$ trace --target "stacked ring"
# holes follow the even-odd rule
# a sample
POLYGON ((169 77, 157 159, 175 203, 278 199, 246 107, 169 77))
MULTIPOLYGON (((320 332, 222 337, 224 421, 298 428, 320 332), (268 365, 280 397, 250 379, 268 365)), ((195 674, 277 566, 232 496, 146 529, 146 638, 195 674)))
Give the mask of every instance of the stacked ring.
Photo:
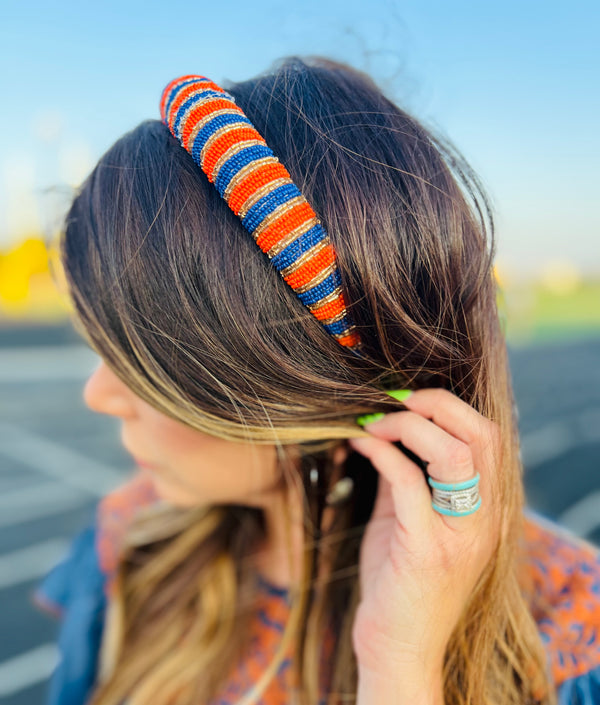
POLYGON ((441 514, 448 516, 465 516, 473 513, 479 509, 481 505, 481 497, 479 493, 479 485, 480 477, 479 472, 475 477, 465 481, 457 483, 444 483, 428 477, 428 483, 432 489, 432 506, 434 510, 441 514))

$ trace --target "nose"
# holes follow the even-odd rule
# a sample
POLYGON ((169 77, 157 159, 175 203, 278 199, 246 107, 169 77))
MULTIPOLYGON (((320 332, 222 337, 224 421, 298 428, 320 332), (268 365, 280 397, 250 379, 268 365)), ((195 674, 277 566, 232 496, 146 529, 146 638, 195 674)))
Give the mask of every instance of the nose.
POLYGON ((124 418, 131 417, 134 413, 133 395, 129 389, 102 360, 95 370, 90 376, 84 386, 83 395, 84 402, 92 411, 124 418))

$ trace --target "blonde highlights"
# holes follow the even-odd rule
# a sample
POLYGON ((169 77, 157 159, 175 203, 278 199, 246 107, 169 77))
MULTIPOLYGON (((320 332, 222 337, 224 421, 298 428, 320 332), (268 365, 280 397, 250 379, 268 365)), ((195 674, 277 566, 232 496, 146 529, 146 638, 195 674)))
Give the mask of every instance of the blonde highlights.
MULTIPOLYGON (((326 58, 305 60, 292 57, 258 78, 227 87, 285 166, 326 227, 336 251, 353 318, 365 344, 363 360, 354 357, 327 334, 274 269, 188 155, 159 121, 146 121, 122 138, 104 155, 73 202, 59 247, 79 330, 118 375, 139 396, 165 414, 196 429, 227 440, 277 444, 284 485, 299 484, 304 510, 304 552, 300 575, 290 590, 291 610, 280 647, 265 674, 235 705, 257 703, 288 650, 292 653, 300 705, 318 705, 324 685, 328 705, 355 702, 357 670, 351 642, 352 623, 359 600, 358 560, 361 541, 377 491, 378 474, 364 457, 351 452, 341 470, 355 481, 353 497, 335 509, 330 525, 323 528, 324 494, 334 479, 333 453, 350 437, 363 433, 353 421, 358 414, 398 409, 384 388, 441 386, 451 390, 499 425, 503 446, 494 488, 502 514, 503 533, 492 561, 485 568, 447 648, 444 676, 446 702, 452 705, 553 703, 542 643, 525 598, 517 565, 523 503, 517 432, 506 352, 496 308, 491 210, 479 180, 457 151, 384 96, 368 76, 326 58), (335 639, 329 660, 323 658, 324 635, 330 630, 335 639), (322 485, 315 495, 307 469, 317 466, 322 485), (288 460, 298 452, 301 476, 293 475, 288 460)), ((266 531, 262 511, 246 506, 222 505, 184 509, 156 507, 142 513, 128 532, 103 639, 100 678, 89 705, 206 705, 225 688, 235 664, 247 654, 251 617, 257 597, 253 560, 266 531)))

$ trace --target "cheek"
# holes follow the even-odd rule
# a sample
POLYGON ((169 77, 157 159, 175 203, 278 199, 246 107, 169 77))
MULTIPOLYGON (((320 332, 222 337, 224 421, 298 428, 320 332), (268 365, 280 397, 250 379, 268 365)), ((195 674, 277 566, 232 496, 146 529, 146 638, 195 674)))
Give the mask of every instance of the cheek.
POLYGON ((277 469, 275 449, 227 441, 201 432, 184 425, 148 407, 140 417, 144 428, 144 435, 149 453, 149 461, 158 464, 152 474, 157 490, 166 500, 188 505, 203 500, 239 501, 254 494, 272 491, 279 477, 277 469), (186 488, 194 497, 185 494, 186 488))
POLYGON ((151 453, 151 460, 155 461, 165 477, 178 478, 186 484, 198 485, 230 483, 244 467, 244 458, 238 445, 203 433, 182 424, 152 410, 142 420, 147 446, 151 453))
POLYGON ((167 461, 169 457, 178 457, 202 450, 211 441, 211 437, 196 430, 186 426, 158 412, 152 408, 146 408, 140 416, 148 444, 154 447, 167 461))

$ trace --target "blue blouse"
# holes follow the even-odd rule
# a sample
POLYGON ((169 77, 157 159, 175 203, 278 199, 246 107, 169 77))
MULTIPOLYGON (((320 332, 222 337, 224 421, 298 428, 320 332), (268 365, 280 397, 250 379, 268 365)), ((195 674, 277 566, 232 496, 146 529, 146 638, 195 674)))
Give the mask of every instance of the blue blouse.
MULTIPOLYGON (((94 685, 106 606, 105 585, 106 577, 100 566, 96 540, 97 526, 92 524, 79 533, 74 539, 67 555, 50 571, 39 585, 34 595, 35 604, 42 609, 61 618, 58 643, 61 658, 51 678, 46 705, 84 705, 94 685)), ((596 660, 596 666, 574 677, 564 680, 557 685, 559 705, 600 705, 600 655, 596 660)), ((285 591, 265 583, 264 586, 273 599, 285 599, 285 591)), ((595 625, 591 633, 594 639, 590 644, 590 653, 599 651, 600 634, 595 625)), ((600 561, 596 565, 595 597, 600 605, 600 561)), ((544 640, 549 642, 549 637, 543 633, 544 640)), ((564 660, 564 653, 559 657, 564 660)))

